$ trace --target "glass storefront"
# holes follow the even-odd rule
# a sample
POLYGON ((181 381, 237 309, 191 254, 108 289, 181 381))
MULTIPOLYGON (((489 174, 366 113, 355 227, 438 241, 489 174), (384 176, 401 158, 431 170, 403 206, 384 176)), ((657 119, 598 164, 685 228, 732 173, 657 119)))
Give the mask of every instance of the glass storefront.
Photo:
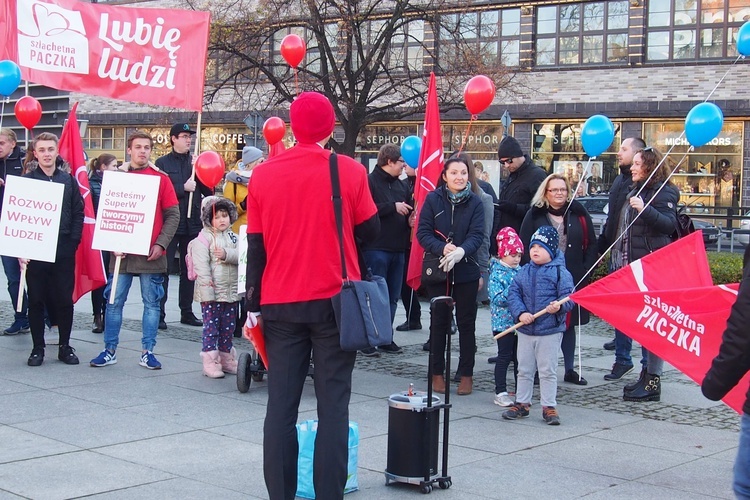
POLYGON ((540 166, 549 172, 559 173, 567 177, 572 189, 578 186, 578 196, 606 193, 619 172, 619 168, 616 154, 620 146, 620 123, 615 123, 615 137, 613 142, 606 152, 595 158, 589 159, 583 149, 581 141, 581 130, 584 122, 576 123, 534 123, 532 127, 533 133, 532 142, 533 146, 532 159, 540 166), (588 174, 581 182, 581 176, 585 170, 588 174))
POLYGON ((724 122, 724 128, 715 139, 700 148, 691 149, 689 143, 682 133, 684 129, 684 122, 645 123, 643 127, 644 137, 648 145, 655 147, 664 154, 668 154, 673 169, 676 164, 677 170, 671 180, 680 189, 681 195, 680 202, 685 204, 688 211, 698 214, 707 214, 726 215, 728 209, 739 206, 742 200, 743 132, 743 122, 724 122))

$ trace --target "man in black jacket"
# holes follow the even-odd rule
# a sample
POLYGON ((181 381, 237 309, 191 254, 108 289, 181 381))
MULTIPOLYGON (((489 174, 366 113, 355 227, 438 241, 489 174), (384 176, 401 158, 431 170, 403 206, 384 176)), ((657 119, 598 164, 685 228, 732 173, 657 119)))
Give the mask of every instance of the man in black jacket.
POLYGON ((529 156, 524 154, 517 140, 511 136, 507 136, 501 141, 498 151, 498 156, 501 167, 505 166, 510 173, 501 187, 496 206, 492 233, 490 239, 490 255, 497 255, 496 236, 500 229, 511 226, 518 234, 523 219, 530 207, 530 203, 540 184, 547 176, 547 172, 532 162, 529 156))
MULTIPOLYGON (((1 128, 0 133, 0 210, 2 206, 2 202, 4 197, 5 181, 8 176, 21 176, 23 172, 23 160, 25 153, 17 143, 17 138, 15 132, 8 128, 1 128)), ((21 270, 17 258, 2 255, 2 263, 8 284, 8 288, 15 316, 13 324, 2 332, 6 335, 15 335, 29 332, 29 323, 27 313, 27 306, 25 294, 21 312, 16 311, 21 270)))
POLYGON ((30 170, 24 177, 49 182, 64 184, 64 193, 60 210, 60 219, 55 262, 46 262, 19 258, 20 265, 27 268, 26 274, 31 332, 33 343, 33 348, 27 363, 30 366, 39 366, 43 363, 45 351, 45 330, 44 315, 45 307, 57 320, 59 335, 58 359, 69 365, 79 364, 79 360, 69 344, 73 319, 73 291, 75 280, 75 253, 81 240, 84 215, 84 204, 77 182, 70 174, 57 166, 58 138, 53 134, 44 132, 37 135, 31 145, 36 162, 30 162, 26 167, 30 170))
MULTIPOLYGON (((608 217, 598 240, 599 253, 604 254, 608 248, 619 237, 620 215, 623 207, 627 201, 626 198, 633 184, 630 170, 633 158, 637 153, 647 147, 642 138, 628 138, 623 140, 617 155, 620 169, 620 173, 614 180, 609 192, 608 217)), ((615 351, 615 362, 610 373, 604 376, 604 380, 617 380, 634 368, 630 352, 632 347, 632 340, 624 333, 615 328, 615 339, 605 344, 603 348, 615 351)), ((640 377, 645 376, 647 359, 645 353, 641 360, 642 366, 640 377)))
MULTIPOLYGON (((377 164, 368 177, 370 191, 377 207, 381 230, 378 238, 364 247, 365 260, 374 275, 382 276, 388 285, 391 313, 391 324, 394 319, 401 290, 405 262, 404 251, 408 244, 410 230, 408 220, 413 207, 406 202, 409 195, 408 186, 399 179, 405 165, 398 146, 394 144, 385 144, 379 151, 377 164)), ((378 347, 384 352, 397 353, 403 350, 393 341, 390 345, 378 347)), ((369 356, 376 355, 376 350, 371 347, 361 352, 369 356)))
MULTIPOLYGON (((750 369, 750 294, 750 247, 747 247, 744 254, 744 271, 737 298, 731 310, 723 336, 719 352, 702 382, 701 387, 704 396, 713 401, 718 401, 737 385, 750 369)), ((750 398, 750 388, 746 395, 741 422, 739 444, 734 469, 733 489, 737 498, 750 498, 750 398)))
MULTIPOLYGON (((213 195, 213 187, 207 187, 198 180, 192 178, 192 158, 190 152, 192 137, 195 133, 187 123, 177 123, 170 128, 170 139, 173 148, 172 152, 156 160, 155 165, 170 177, 179 203, 180 213, 180 222, 176 233, 166 252, 168 267, 173 263, 178 247, 181 258, 178 302, 181 312, 180 322, 192 326, 202 326, 203 322, 194 316, 192 309, 194 282, 188 279, 186 266, 183 260, 186 254, 188 243, 197 236, 202 228, 200 217, 200 209, 202 197, 213 195), (193 192, 191 217, 187 218, 189 194, 193 192)), ((169 270, 164 279, 164 296, 161 302, 159 329, 166 329, 165 314, 165 306, 168 296, 169 270)))

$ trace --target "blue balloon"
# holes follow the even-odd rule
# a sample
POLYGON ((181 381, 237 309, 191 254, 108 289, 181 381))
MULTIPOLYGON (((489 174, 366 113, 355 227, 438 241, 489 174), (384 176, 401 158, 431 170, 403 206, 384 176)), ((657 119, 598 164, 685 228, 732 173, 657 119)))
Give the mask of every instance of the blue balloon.
POLYGON ((581 134, 581 139, 584 150, 589 157, 595 157, 607 150, 612 143, 614 138, 614 126, 609 118, 603 115, 594 115, 584 122, 581 134))
POLYGON ((418 168, 422 142, 420 138, 416 136, 408 136, 403 140, 401 147, 401 155, 407 165, 414 169, 418 168))
POLYGON ((740 28, 738 33, 736 46, 738 51, 742 56, 746 56, 750 55, 750 21, 746 21, 740 28))
POLYGON ((0 63, 0 95, 5 96, 10 96, 19 87, 21 80, 21 73, 20 69, 16 63, 9 60, 2 60, 0 63))
POLYGON ((694 147, 700 147, 716 138, 722 129, 724 120, 723 113, 719 107, 713 103, 703 102, 693 107, 688 114, 685 121, 685 133, 688 141, 694 147))

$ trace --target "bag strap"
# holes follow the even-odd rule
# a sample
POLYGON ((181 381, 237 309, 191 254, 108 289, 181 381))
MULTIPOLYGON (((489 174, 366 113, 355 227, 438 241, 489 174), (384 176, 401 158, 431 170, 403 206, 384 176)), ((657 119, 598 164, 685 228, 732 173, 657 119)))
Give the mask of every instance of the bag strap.
POLYGON ((588 229, 586 219, 584 215, 579 215, 579 217, 583 233, 583 251, 585 252, 587 249, 589 244, 588 235, 588 229))
POLYGON ((343 231, 342 198, 341 198, 339 174, 337 156, 335 153, 330 153, 329 162, 332 190, 332 199, 339 240, 339 246, 342 268, 342 277, 345 282, 347 279, 347 275, 343 242, 344 242, 343 231))

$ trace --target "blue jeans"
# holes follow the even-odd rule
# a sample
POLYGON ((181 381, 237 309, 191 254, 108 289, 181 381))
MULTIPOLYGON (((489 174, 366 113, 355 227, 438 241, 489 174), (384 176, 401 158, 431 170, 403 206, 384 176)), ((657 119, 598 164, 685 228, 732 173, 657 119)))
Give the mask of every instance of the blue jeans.
POLYGON ((750 415, 742 413, 741 421, 740 436, 737 456, 734 467, 733 489, 735 494, 738 499, 750 499, 750 415))
MULTIPOLYGON (((615 330, 615 362, 627 365, 633 365, 632 357, 630 353, 632 348, 632 339, 622 332, 616 329, 615 330)), ((642 347, 642 356, 641 363, 644 369, 646 367, 648 358, 648 351, 642 347)))
POLYGON ((27 301, 25 292, 21 312, 17 312, 16 310, 18 299, 18 294, 21 272, 17 257, 4 256, 3 254, 2 259, 3 268, 7 279, 9 294, 11 298, 13 310, 15 311, 15 320, 27 321, 27 301))
POLYGON ((403 252, 395 252, 376 250, 368 250, 364 252, 366 264, 370 267, 372 274, 383 277, 387 283, 389 296, 391 315, 391 323, 393 323, 401 290, 405 260, 403 252))
MULTIPOLYGON (((164 293, 163 288, 163 274, 141 274, 139 279, 142 299, 144 306, 142 318, 142 349, 152 351, 155 346, 160 313, 160 301, 164 293)), ((130 289, 134 275, 121 273, 118 278, 117 288, 115 294, 114 304, 107 304, 104 335, 105 348, 113 352, 117 348, 119 341, 119 335, 122 323, 122 311, 130 289)), ((111 293, 113 275, 109 275, 103 298, 108 301, 111 293)))

